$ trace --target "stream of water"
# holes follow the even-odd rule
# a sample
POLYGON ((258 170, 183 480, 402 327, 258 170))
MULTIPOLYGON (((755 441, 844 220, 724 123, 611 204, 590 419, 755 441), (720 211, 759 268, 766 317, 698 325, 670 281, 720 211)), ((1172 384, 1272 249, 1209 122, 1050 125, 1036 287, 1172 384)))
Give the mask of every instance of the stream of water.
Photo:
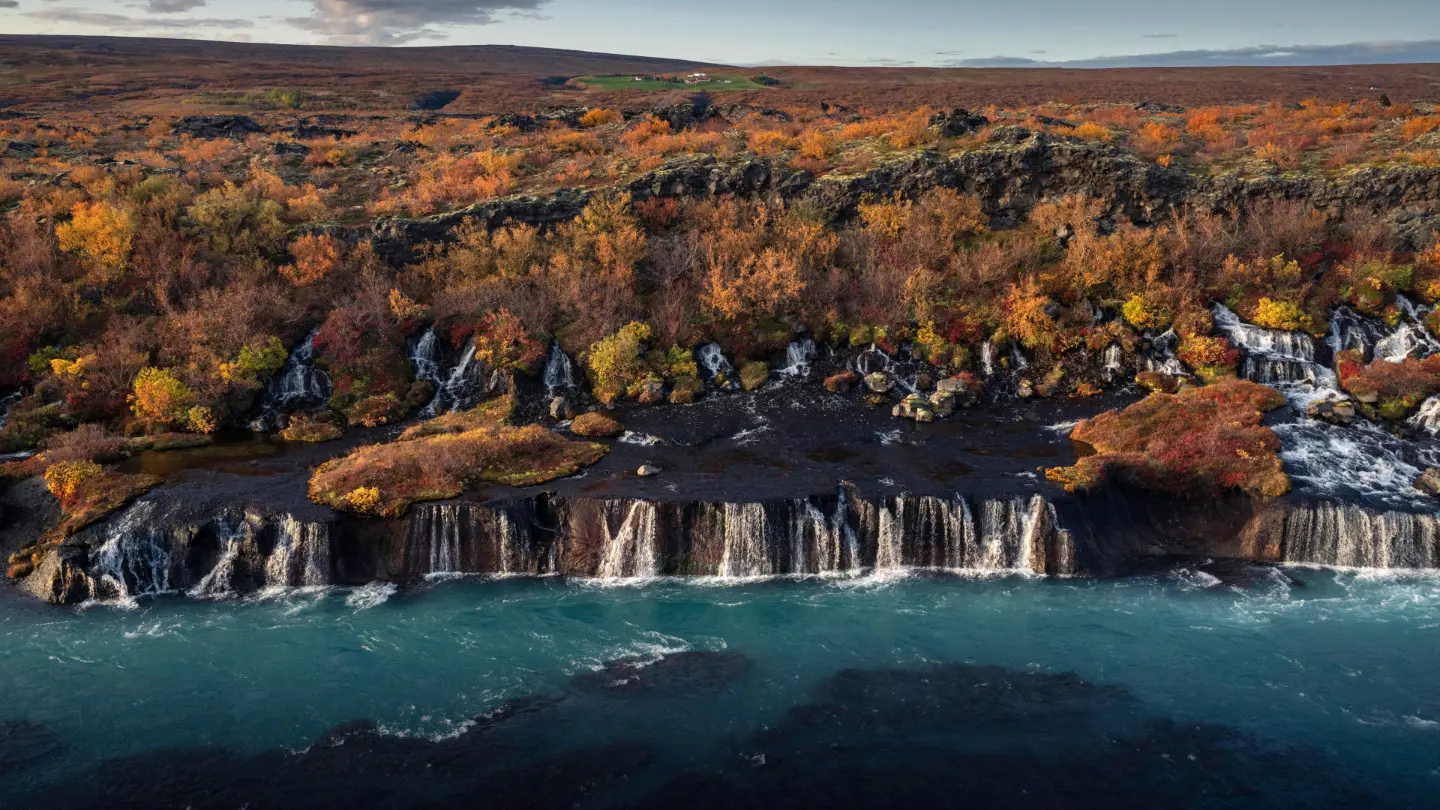
POLYGON ((1184 568, 1165 576, 1109 581, 1051 581, 1017 576, 962 579, 889 573, 882 577, 734 582, 653 580, 639 587, 543 579, 440 578, 421 588, 285 589, 242 600, 155 600, 63 610, 0 600, 0 804, 158 806, 444 806, 474 777, 532 789, 512 802, 498 786, 490 806, 674 806, 725 806, 810 800, 835 806, 896 806, 966 793, 968 806, 1257 807, 1431 806, 1440 783, 1440 577, 1298 569, 1299 588, 1261 574, 1243 588, 1184 568), (327 731, 363 718, 378 725, 341 745, 327 731), (190 781, 206 784, 204 802, 183 791, 190 781), (394 796, 367 779, 387 773, 394 796), (622 658, 647 666, 604 669, 622 658), (487 716, 506 704, 527 709, 487 716))

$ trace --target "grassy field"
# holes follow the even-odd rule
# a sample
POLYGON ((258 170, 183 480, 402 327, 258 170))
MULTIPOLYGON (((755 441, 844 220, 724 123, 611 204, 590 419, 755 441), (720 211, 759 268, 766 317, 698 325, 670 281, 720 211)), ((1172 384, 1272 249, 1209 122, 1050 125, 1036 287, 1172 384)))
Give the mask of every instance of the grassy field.
POLYGON ((712 74, 711 81, 700 84, 687 84, 682 81, 657 81, 653 80, 635 81, 633 75, 583 76, 577 80, 588 87, 606 90, 660 90, 687 89, 716 91, 721 90, 754 90, 765 89, 765 86, 744 77, 736 76, 721 76, 712 74))

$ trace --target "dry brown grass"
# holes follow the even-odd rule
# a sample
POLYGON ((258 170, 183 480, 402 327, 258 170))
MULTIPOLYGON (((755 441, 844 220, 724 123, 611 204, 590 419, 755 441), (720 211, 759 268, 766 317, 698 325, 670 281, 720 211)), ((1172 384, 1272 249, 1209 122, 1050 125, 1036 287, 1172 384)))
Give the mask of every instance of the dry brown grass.
POLYGON ((316 502, 337 509, 381 516, 401 516, 413 502, 456 498, 469 486, 484 484, 530 486, 570 475, 600 460, 609 451, 604 445, 570 441, 540 426, 515 427, 505 424, 499 414, 508 407, 494 405, 463 414, 452 414, 433 421, 442 423, 427 430, 408 431, 399 441, 365 447, 319 466, 310 481, 310 497, 316 502))

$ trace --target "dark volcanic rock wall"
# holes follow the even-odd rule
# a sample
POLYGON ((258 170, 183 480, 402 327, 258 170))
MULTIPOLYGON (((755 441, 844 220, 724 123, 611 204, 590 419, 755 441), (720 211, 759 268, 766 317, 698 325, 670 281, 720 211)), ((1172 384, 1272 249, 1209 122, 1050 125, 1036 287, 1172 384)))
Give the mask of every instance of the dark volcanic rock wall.
MULTIPOLYGON (((978 195, 986 212, 1002 223, 1016 223, 1040 200, 1080 192, 1111 202, 1110 215, 1143 224, 1158 222, 1184 204, 1215 211, 1242 209, 1260 200, 1302 199, 1336 213, 1353 206, 1381 208, 1402 217, 1435 211, 1440 202, 1440 169, 1413 167, 1366 167, 1331 176, 1279 172, 1259 177, 1196 178, 1178 169, 1147 162, 1115 146, 1008 126, 997 131, 988 146, 951 156, 928 150, 899 156, 863 174, 814 176, 773 165, 769 160, 754 157, 723 163, 709 156, 680 158, 619 188, 639 200, 655 197, 774 196, 815 204, 836 222, 849 218, 865 196, 915 195, 940 186, 978 195)), ((488 201, 462 210, 421 218, 396 218, 376 221, 370 234, 379 253, 393 261, 407 261, 422 242, 444 240, 458 225, 472 220, 493 228, 509 224, 548 225, 575 217, 598 191, 567 189, 545 197, 521 196, 488 201)))

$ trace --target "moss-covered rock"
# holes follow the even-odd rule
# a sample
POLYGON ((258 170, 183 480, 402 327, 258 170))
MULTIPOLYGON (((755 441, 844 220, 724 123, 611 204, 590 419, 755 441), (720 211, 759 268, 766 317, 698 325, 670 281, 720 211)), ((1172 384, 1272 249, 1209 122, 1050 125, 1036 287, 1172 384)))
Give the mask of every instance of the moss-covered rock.
POLYGON ((577 435, 588 438, 616 438, 624 432, 624 426, 616 420, 604 414, 597 412, 588 412, 575 418, 570 426, 571 431, 577 435))
POLYGON ((764 385, 769 380, 770 370, 768 363, 757 361, 753 361, 743 365, 740 371, 740 380, 742 388, 747 391, 753 391, 764 385))

